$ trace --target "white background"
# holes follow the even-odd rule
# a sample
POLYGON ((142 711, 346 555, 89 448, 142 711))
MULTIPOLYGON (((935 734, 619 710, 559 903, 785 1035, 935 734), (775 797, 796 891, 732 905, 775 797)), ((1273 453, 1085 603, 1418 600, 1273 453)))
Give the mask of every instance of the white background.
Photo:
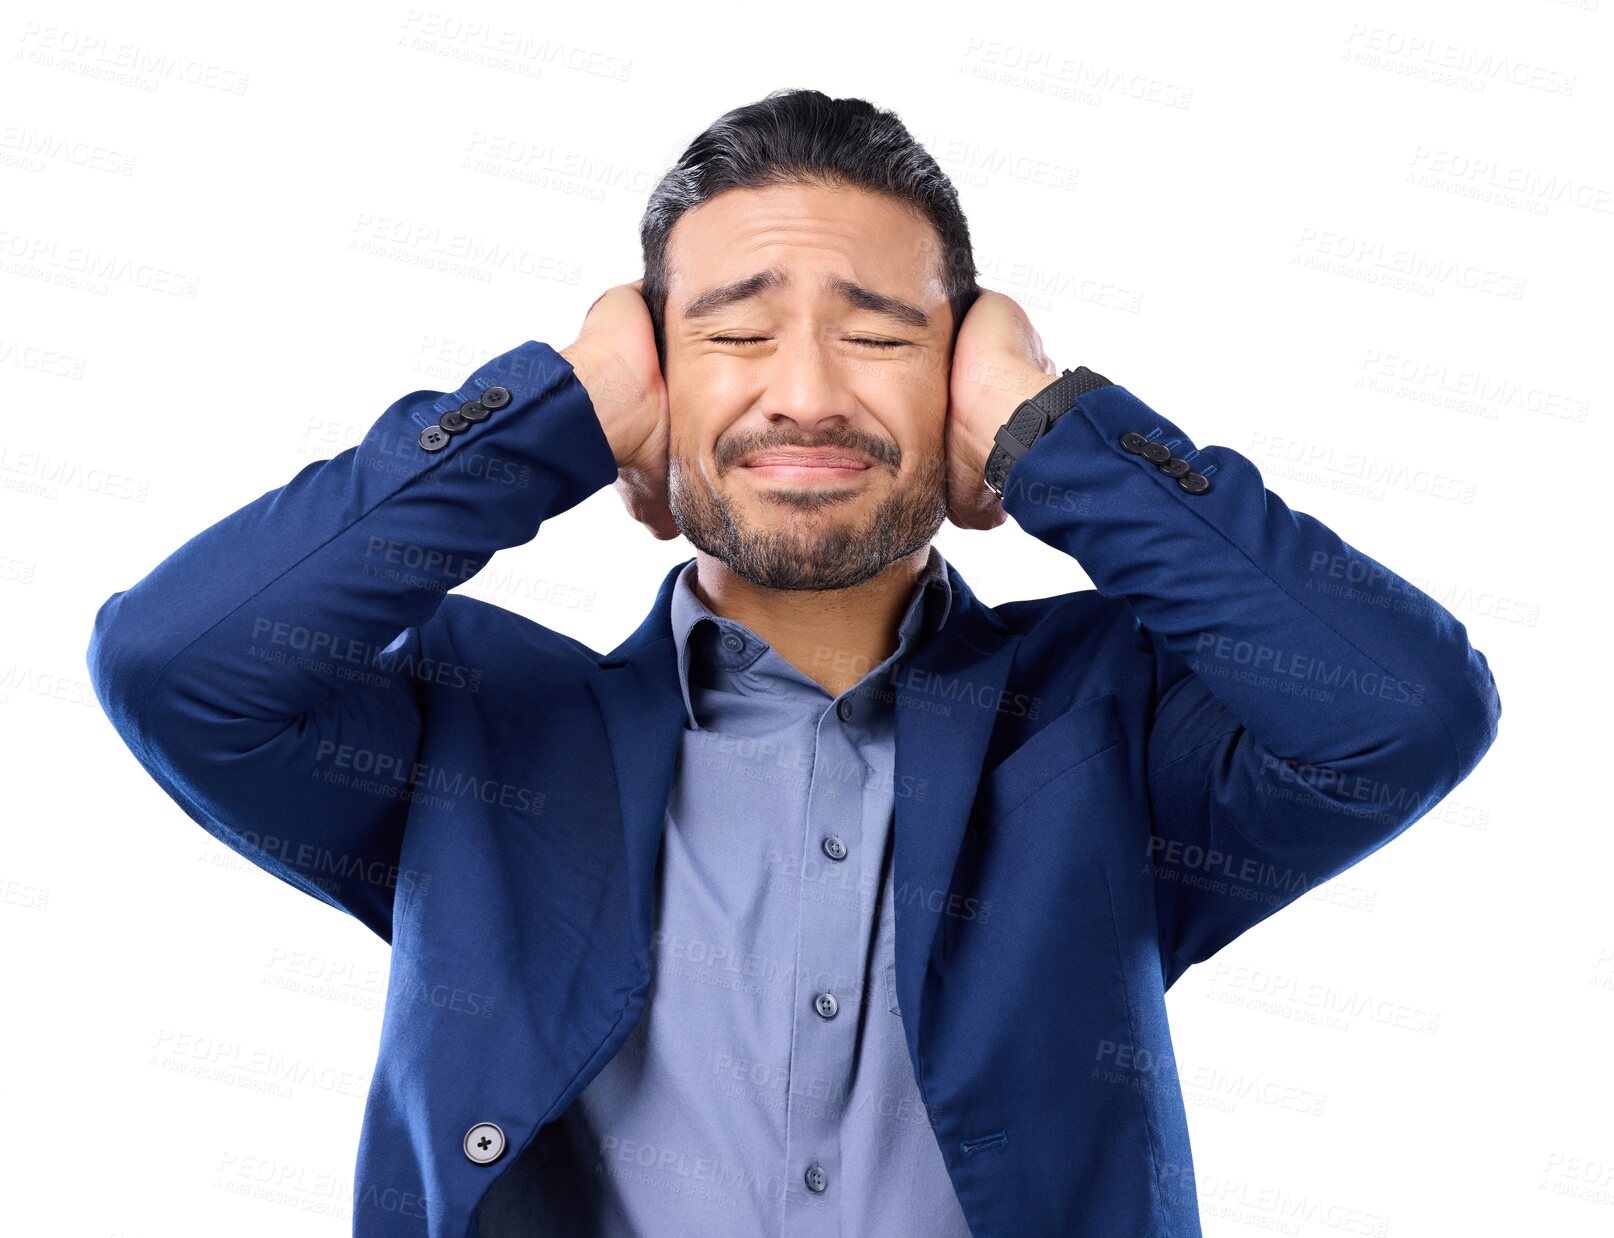
MULTIPOLYGON (((1124 385, 1195 438, 1249 455, 1272 489, 1444 602, 1491 661, 1504 707, 1499 740, 1474 774, 1409 833, 1188 972, 1168 997, 1208 1234, 1605 1235, 1614 1231, 1614 973, 1605 655, 1613 200, 1610 4, 1109 5, 1029 18, 1001 6, 850 6, 312 5, 88 5, 32 0, 0 23, 0 361, 5 433, 0 439, 0 745, 6 772, 0 855, 5 1231, 31 1235, 344 1235, 362 1104, 377 1045, 388 951, 366 928, 238 859, 183 815, 127 752, 92 696, 84 657, 95 609, 200 529, 356 441, 385 406, 416 388, 454 389, 479 362, 532 337, 563 347, 600 290, 641 275, 637 225, 647 192, 692 137, 723 112, 786 85, 890 106, 956 179, 985 284, 1026 305, 1059 366, 1088 365, 1124 385), (313 1069, 282 1097, 250 1069, 186 1072, 263 1052, 313 1069), (464 244, 509 260, 454 261, 464 244)), ((664 571, 693 549, 651 539, 606 488, 462 587, 607 651, 638 624, 664 571)), ((1009 524, 985 534, 944 526, 937 545, 989 604, 1089 587, 1080 565, 1009 524)))

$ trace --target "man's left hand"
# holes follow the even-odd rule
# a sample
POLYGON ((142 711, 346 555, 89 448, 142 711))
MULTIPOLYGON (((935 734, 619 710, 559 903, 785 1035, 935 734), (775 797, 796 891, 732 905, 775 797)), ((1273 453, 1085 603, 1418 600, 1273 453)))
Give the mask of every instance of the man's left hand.
POLYGON ((946 440, 948 519, 961 528, 984 530, 994 528, 1008 518, 1001 501, 984 483, 984 468, 997 432, 1022 401, 1034 395, 1059 376, 1058 366, 1044 353, 1040 337, 1023 309, 1008 296, 983 289, 966 315, 955 344, 951 366, 945 436, 946 440))

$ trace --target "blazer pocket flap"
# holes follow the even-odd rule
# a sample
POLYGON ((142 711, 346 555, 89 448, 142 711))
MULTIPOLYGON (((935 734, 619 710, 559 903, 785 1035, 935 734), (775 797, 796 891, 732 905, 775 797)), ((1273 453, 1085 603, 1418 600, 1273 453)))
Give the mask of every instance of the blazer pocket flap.
POLYGON ((1047 783, 1080 762, 1118 744, 1125 736, 1113 693, 1081 699, 1041 727, 1035 734, 996 765, 986 776, 985 820, 991 821, 1011 811, 1047 783))

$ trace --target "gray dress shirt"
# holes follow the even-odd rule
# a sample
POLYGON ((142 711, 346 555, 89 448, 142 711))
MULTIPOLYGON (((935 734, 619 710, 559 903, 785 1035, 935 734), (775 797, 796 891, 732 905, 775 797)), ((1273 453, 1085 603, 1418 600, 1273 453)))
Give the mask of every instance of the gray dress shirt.
POLYGON ((676 579, 671 614, 688 717, 669 803, 656 888, 649 1002, 630 1037, 569 1108, 535 1138, 525 1187, 508 1184, 478 1217, 487 1238, 559 1234, 581 1238, 969 1238, 969 1232, 914 1080, 895 995, 893 886, 894 722, 890 669, 942 626, 952 602, 945 563, 935 546, 901 623, 898 649, 838 698, 787 662, 751 629, 711 612, 694 593, 694 561, 676 579))

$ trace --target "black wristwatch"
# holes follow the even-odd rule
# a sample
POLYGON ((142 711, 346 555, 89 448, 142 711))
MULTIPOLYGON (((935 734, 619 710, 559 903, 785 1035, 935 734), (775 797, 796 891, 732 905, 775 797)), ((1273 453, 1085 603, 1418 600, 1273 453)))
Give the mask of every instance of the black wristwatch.
POLYGON ((1005 480, 1014 463, 1062 416, 1073 408, 1077 397, 1087 392, 1112 384, 1110 380, 1083 366, 1062 371, 1061 376, 1037 393, 1020 404, 1009 419, 997 432, 984 469, 986 485, 1001 499, 1005 480))

